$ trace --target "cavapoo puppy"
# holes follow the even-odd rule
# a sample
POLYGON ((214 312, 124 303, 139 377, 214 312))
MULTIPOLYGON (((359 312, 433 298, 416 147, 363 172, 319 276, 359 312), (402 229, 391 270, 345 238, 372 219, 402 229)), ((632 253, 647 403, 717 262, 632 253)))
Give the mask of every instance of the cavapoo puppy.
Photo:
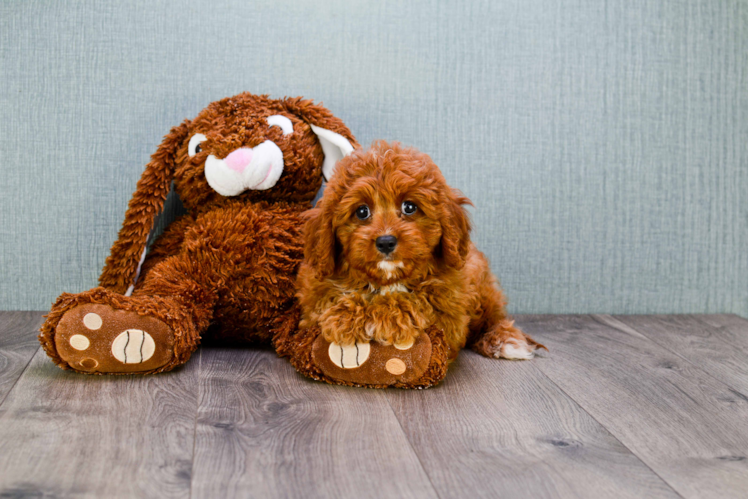
POLYGON ((465 345, 490 358, 530 359, 541 345, 517 328, 507 314, 505 297, 485 257, 470 240, 471 223, 463 206, 472 202, 459 192, 449 187, 439 169, 427 154, 397 144, 379 141, 367 151, 355 151, 340 162, 317 207, 309 212, 305 232, 305 261, 300 268, 298 296, 302 311, 301 328, 318 328, 327 341, 342 346, 373 341, 383 345, 408 346, 425 330, 433 326, 443 331, 452 360, 465 345))

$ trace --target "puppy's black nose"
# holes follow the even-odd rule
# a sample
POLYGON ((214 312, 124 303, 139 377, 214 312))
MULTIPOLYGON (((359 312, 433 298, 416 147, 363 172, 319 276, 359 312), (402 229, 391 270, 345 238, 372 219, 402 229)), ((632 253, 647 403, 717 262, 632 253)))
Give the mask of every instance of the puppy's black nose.
POLYGON ((394 250, 397 245, 397 237, 390 235, 385 235, 377 238, 376 241, 376 246, 378 250, 382 253, 386 255, 390 254, 394 250))

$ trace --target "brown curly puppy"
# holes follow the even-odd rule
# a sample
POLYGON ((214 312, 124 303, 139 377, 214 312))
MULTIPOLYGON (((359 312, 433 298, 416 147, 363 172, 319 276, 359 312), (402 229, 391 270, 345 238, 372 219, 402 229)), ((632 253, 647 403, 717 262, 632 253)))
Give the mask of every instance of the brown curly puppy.
MULTIPOLYGON (((447 348, 447 358, 451 361, 466 344, 483 355, 513 359, 530 359, 541 345, 517 328, 505 310, 506 300, 484 256, 470 241, 470 222, 463 205, 471 203, 468 199, 448 186, 438 168, 426 154, 383 141, 375 143, 367 152, 358 151, 341 161, 317 208, 311 211, 305 231, 305 261, 299 272, 299 298, 303 316, 300 327, 318 330, 327 343, 334 346, 355 346, 357 357, 353 370, 366 367, 360 361, 361 346, 367 351, 393 345, 406 352, 431 327, 443 333, 447 348)), ((363 385, 380 386, 387 374, 373 367, 354 381, 363 385)), ((341 361, 333 360, 338 367, 344 364, 345 349, 341 349, 341 361)), ((337 351, 331 348, 329 356, 337 356, 337 351)), ((416 377, 409 384, 421 385, 416 377)))
POLYGON ((62 368, 88 373, 150 373, 168 370, 187 361, 204 335, 227 342, 269 342, 277 327, 296 321, 294 298, 296 273, 302 257, 302 212, 307 210, 321 185, 323 173, 329 177, 336 161, 358 146, 348 128, 325 108, 300 98, 275 99, 245 93, 212 103, 193 120, 187 120, 169 132, 147 166, 131 200, 121 230, 100 277, 100 287, 78 294, 64 294, 56 301, 41 330, 40 341, 51 358, 62 368), (172 184, 189 213, 172 223, 153 244, 149 245, 151 231, 172 184))

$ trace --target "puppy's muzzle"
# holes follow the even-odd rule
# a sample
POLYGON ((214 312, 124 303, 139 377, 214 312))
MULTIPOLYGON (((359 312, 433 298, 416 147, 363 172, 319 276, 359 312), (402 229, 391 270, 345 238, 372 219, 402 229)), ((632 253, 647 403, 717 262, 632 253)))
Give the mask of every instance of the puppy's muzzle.
POLYGON ((397 245, 397 237, 390 235, 384 235, 377 238, 375 242, 377 250, 384 255, 388 255, 394 251, 397 245))

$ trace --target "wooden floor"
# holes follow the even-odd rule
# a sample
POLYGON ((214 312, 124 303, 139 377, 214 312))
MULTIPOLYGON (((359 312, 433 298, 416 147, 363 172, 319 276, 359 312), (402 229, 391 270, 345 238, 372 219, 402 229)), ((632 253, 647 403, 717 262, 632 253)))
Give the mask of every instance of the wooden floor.
POLYGON ((40 312, 0 312, 0 497, 746 497, 748 485, 748 321, 733 315, 685 316, 519 316, 517 323, 551 350, 530 362, 489 360, 464 351, 440 386, 425 391, 373 390, 332 386, 304 379, 271 351, 204 348, 183 368, 168 374, 145 377, 100 377, 79 375, 57 369, 38 347, 35 333, 41 322, 40 312))

